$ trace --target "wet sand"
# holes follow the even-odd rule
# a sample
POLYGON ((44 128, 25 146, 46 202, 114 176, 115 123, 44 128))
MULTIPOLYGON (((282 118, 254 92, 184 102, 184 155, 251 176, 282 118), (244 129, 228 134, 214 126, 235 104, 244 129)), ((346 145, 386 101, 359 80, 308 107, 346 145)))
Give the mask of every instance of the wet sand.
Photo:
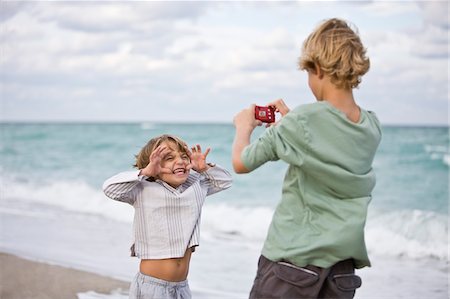
POLYGON ((35 299, 78 298, 76 294, 91 291, 98 293, 109 294, 113 291, 120 289, 127 292, 129 287, 129 283, 111 278, 79 270, 24 259, 10 254, 0 253, 0 298, 17 299, 22 299, 31 298, 35 299))

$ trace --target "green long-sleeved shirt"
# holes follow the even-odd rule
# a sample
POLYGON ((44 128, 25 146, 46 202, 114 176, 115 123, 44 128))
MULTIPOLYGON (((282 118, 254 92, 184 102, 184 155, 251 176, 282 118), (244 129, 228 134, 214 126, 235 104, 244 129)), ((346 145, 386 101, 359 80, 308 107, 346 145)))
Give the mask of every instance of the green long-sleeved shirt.
POLYGON ((246 168, 252 171, 268 161, 282 160, 289 164, 282 188, 282 197, 275 211, 262 252, 264 256, 273 261, 286 260, 298 266, 314 265, 327 268, 342 260, 353 258, 358 269, 370 265, 364 239, 364 228, 367 215, 367 209, 375 183, 375 175, 371 165, 381 138, 380 123, 374 113, 362 109, 359 123, 353 123, 341 112, 325 101, 300 106, 288 113, 278 124, 267 129, 262 136, 244 149, 241 158, 246 168))

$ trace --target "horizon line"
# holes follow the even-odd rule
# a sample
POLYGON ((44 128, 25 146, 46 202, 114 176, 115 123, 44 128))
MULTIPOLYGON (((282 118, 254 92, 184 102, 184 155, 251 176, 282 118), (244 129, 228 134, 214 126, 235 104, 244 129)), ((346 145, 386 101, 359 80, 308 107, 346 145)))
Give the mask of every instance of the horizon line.
MULTIPOLYGON (((192 121, 188 120, 180 121, 164 121, 122 120, 0 120, 0 125, 7 124, 43 124, 41 125, 53 124, 68 125, 83 124, 87 125, 92 124, 104 125, 113 124, 171 124, 188 124, 199 125, 206 124, 229 125, 233 125, 233 121, 192 121)), ((382 126, 393 127, 444 127, 449 128, 450 124, 438 123, 381 123, 382 126)))

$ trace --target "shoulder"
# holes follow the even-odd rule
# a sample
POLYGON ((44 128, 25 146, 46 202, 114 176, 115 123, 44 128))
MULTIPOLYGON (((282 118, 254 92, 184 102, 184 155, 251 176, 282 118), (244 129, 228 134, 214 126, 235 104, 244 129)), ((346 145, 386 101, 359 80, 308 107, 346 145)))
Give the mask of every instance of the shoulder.
POLYGON ((367 110, 365 110, 367 114, 368 118, 372 119, 371 120, 379 125, 380 123, 380 122, 375 112, 367 110))
POLYGON ((366 110, 365 112, 366 116, 369 121, 371 125, 377 132, 381 137, 382 132, 381 128, 381 124, 375 112, 366 110))
POLYGON ((325 103, 319 102, 315 102, 313 103, 312 103, 300 105, 291 110, 286 116, 288 120, 300 121, 304 124, 306 124, 309 119, 314 118, 318 116, 322 116, 327 113, 324 112, 329 112, 329 108, 325 103))
POLYGON ((320 102, 317 101, 317 102, 300 105, 294 108, 291 112, 294 112, 294 114, 306 115, 310 114, 314 114, 321 111, 328 110, 328 105, 327 107, 326 103, 320 102))
POLYGON ((308 126, 308 119, 314 118, 318 115, 324 115, 323 111, 329 110, 327 106, 320 102, 316 102, 314 103, 300 105, 291 110, 282 120, 281 123, 285 125, 291 125, 296 124, 297 126, 306 127, 308 126))
POLYGON ((280 141, 283 145, 286 141, 291 144, 295 144, 301 142, 302 144, 309 142, 309 131, 311 115, 316 114, 322 108, 314 103, 312 104, 307 104, 298 106, 293 109, 280 120, 275 126, 271 126, 267 131, 266 129, 266 135, 275 137, 273 139, 280 141))

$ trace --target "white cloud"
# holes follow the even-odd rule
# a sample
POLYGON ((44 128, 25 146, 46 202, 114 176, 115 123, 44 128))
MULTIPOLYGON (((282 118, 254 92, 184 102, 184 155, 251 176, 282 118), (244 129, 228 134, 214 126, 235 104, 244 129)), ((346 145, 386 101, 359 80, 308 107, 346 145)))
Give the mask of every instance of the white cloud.
POLYGON ((373 15, 381 17, 389 17, 398 15, 403 14, 418 12, 417 2, 411 1, 361 1, 362 10, 373 15))
POLYGON ((108 31, 139 31, 152 29, 152 23, 163 21, 170 25, 170 21, 182 19, 196 19, 212 4, 197 2, 173 2, 151 1, 134 1, 126 2, 123 1, 119 2, 45 2, 35 3, 31 12, 36 17, 41 21, 50 22, 54 22, 61 27, 77 31, 99 32, 108 31))
POLYGON ((448 13, 449 13, 447 1, 430 1, 426 2, 419 2, 419 7, 421 8, 421 12, 423 16, 423 23, 421 27, 414 31, 410 32, 412 37, 416 41, 413 52, 417 56, 425 58, 448 59, 449 55, 449 29, 450 29, 448 13))
MULTIPOLYGON (((1 59, 3 119, 48 119, 63 118, 106 120, 164 119, 169 111, 173 120, 213 120, 230 121, 235 112, 253 102, 265 103, 282 96, 291 106, 312 101, 312 96, 307 87, 306 76, 296 69, 302 39, 327 15, 352 16, 361 33, 363 41, 369 49, 372 67, 358 92, 383 120, 401 122, 385 109, 392 100, 400 111, 405 105, 413 103, 412 111, 419 111, 423 100, 439 106, 449 92, 441 93, 448 80, 444 62, 445 45, 448 41, 448 22, 432 21, 442 13, 434 6, 419 6, 415 3, 403 3, 389 2, 352 5, 351 2, 319 4, 310 2, 293 4, 257 3, 224 3, 188 2, 180 6, 178 2, 118 2, 98 3, 68 2, 64 3, 44 2, 11 7, 0 18, 3 22, 0 37, 3 42, 1 59)), ((426 122, 425 118, 408 117, 407 121, 426 122)), ((442 116, 433 118, 442 121, 442 116)))
POLYGON ((424 16, 424 22, 430 24, 440 27, 447 30, 450 28, 449 21, 448 13, 449 13, 448 1, 419 1, 418 4, 421 9, 424 16))
POLYGON ((7 20, 15 15, 29 3, 22 1, 1 1, 0 4, 0 22, 7 20))

